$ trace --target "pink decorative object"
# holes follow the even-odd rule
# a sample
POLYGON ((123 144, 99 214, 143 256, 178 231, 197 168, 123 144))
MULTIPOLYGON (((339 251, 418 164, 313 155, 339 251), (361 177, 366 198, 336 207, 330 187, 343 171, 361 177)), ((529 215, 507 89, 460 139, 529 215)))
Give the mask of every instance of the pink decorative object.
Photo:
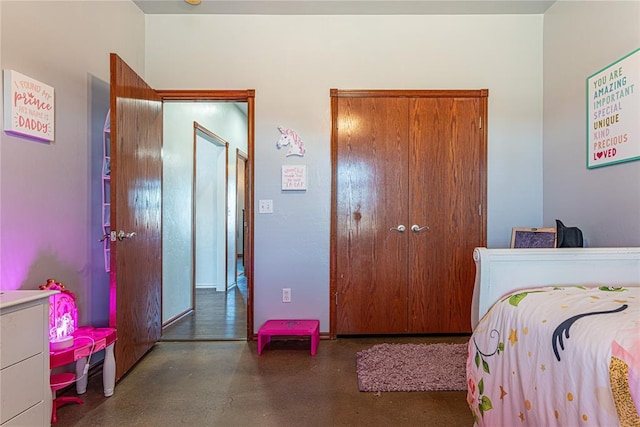
POLYGON ((278 129, 281 134, 280 137, 276 143, 276 147, 279 149, 282 147, 287 146, 289 147, 286 156, 298 156, 303 157, 306 152, 303 142, 296 132, 290 129, 286 129, 279 126, 278 125, 278 129))
POLYGON ((51 350, 58 350, 73 346, 73 333, 77 326, 77 309, 75 301, 75 295, 64 287, 64 285, 54 279, 48 279, 45 285, 38 287, 42 290, 60 290, 59 294, 52 295, 50 298, 49 323, 49 337, 51 350))
POLYGON ((272 336, 310 336, 311 340, 311 355, 315 355, 319 344, 319 320, 293 320, 285 319, 283 320, 268 320, 261 326, 258 332, 258 354, 261 355, 264 346, 270 342, 272 336))
POLYGON ((115 384, 115 367, 114 346, 117 339, 117 330, 113 328, 94 328, 89 326, 79 328, 73 333, 74 341, 71 347, 58 350, 52 350, 50 353, 50 365, 51 369, 76 362, 76 390, 78 394, 85 394, 87 386, 87 374, 89 367, 89 360, 91 355, 104 349, 105 351, 103 366, 103 379, 104 397, 113 396, 115 384))

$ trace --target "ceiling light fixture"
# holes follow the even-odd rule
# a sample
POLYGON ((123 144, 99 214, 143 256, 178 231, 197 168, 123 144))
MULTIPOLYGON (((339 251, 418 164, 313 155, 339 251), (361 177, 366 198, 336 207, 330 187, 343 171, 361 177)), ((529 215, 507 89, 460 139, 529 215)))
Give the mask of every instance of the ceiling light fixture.
POLYGON ((201 0, 184 0, 186 4, 187 3, 191 5, 199 5, 201 2, 201 0))

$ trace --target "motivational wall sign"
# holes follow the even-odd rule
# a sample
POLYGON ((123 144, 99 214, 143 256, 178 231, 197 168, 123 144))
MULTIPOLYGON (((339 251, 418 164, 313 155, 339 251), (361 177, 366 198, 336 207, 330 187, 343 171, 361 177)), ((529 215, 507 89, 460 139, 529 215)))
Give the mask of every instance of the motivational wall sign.
POLYGON ((587 78, 587 167, 592 168, 640 159, 640 48, 587 78))
POLYGON ((307 190, 307 174, 305 165, 282 165, 282 190, 307 190))
POLYGON ((54 141, 54 88, 12 70, 4 70, 4 128, 6 132, 45 141, 54 141))

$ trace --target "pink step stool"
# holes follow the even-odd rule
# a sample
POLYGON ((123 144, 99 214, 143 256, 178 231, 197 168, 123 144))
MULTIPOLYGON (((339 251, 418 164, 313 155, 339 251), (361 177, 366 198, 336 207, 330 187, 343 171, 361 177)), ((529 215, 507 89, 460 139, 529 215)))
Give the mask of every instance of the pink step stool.
POLYGON ((315 355, 319 344, 319 320, 290 320, 284 319, 282 320, 268 320, 262 325, 258 331, 258 355, 261 355, 264 346, 271 341, 271 336, 310 336, 311 340, 311 355, 315 355))

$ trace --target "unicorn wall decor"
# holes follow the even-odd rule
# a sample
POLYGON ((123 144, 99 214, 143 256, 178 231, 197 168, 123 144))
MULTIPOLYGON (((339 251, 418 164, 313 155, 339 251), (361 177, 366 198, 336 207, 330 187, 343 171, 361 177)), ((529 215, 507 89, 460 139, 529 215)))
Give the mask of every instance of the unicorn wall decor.
POLYGON ((303 157, 306 151, 304 147, 303 142, 296 132, 290 129, 286 129, 282 127, 278 126, 277 128, 281 134, 277 142, 276 141, 276 146, 279 150, 282 147, 287 146, 289 147, 286 156, 298 156, 303 157))

